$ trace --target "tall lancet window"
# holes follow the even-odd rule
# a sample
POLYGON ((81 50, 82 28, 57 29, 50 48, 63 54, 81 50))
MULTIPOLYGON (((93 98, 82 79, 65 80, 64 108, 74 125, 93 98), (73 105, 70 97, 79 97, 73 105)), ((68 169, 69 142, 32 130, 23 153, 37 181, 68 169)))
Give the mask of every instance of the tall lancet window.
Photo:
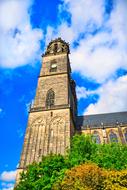
POLYGON ((47 92, 46 101, 46 107, 49 108, 54 106, 55 100, 55 94, 53 90, 51 89, 47 92))
POLYGON ((124 134, 126 142, 127 142, 127 128, 124 132, 124 134))
POLYGON ((95 144, 100 144, 101 142, 101 140, 98 132, 96 131, 94 131, 93 135, 92 133, 92 138, 93 142, 97 143, 95 144))
POLYGON ((117 134, 111 131, 109 135, 110 141, 111 143, 115 142, 116 144, 118 141, 118 139, 117 134))

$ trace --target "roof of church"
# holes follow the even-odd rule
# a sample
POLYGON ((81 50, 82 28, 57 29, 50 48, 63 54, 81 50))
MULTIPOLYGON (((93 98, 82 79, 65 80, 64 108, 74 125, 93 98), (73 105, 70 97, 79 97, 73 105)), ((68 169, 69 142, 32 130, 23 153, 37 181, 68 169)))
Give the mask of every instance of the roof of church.
POLYGON ((83 129, 88 128, 86 127, 97 128, 103 128, 104 126, 108 127, 112 126, 121 125, 127 124, 127 112, 117 112, 115 113, 110 113, 98 114, 92 115, 78 116, 77 119, 77 126, 82 128, 83 129))

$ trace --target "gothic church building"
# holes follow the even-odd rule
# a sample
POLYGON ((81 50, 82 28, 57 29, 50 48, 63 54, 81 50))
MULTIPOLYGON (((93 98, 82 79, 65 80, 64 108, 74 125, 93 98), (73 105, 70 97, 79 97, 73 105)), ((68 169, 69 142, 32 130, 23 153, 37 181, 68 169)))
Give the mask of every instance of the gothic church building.
POLYGON ((69 44, 64 41, 60 38, 51 41, 48 46, 45 53, 43 55, 43 62, 38 80, 38 83, 35 97, 34 102, 31 106, 29 113, 28 124, 26 131, 23 148, 21 156, 20 163, 18 169, 17 180, 19 177, 19 173, 23 170, 30 164, 35 161, 38 162, 41 160, 42 156, 52 153, 59 154, 65 154, 66 149, 70 146, 70 140, 73 135, 77 133, 91 134, 94 138, 97 144, 98 143, 119 142, 123 143, 127 143, 127 112, 113 113, 102 114, 92 115, 78 116, 77 109, 77 100, 75 87, 76 87, 75 81, 71 78, 71 68, 69 58, 69 44))

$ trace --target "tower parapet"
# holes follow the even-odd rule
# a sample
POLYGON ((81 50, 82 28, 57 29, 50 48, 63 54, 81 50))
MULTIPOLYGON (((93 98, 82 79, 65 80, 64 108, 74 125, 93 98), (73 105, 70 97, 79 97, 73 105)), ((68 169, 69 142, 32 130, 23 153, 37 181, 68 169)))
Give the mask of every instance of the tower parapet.
POLYGON ((61 38, 57 38, 57 39, 51 41, 47 47, 46 52, 41 56, 55 55, 63 53, 65 53, 69 54, 70 53, 69 44, 70 43, 67 43, 63 40, 61 38))

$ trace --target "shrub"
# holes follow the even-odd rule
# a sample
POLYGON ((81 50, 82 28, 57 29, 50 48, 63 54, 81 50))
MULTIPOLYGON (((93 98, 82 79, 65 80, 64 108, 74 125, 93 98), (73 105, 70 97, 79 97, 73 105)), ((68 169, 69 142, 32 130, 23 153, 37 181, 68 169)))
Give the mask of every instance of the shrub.
POLYGON ((87 136, 83 134, 81 135, 76 135, 72 138, 71 142, 71 146, 68 152, 68 158, 70 163, 72 167, 76 165, 80 165, 78 164, 84 163, 89 160, 91 160, 91 157, 95 152, 97 148, 97 144, 95 143, 93 143, 91 136, 87 136))
POLYGON ((96 165, 91 163, 87 163, 79 166, 77 166, 67 171, 64 178, 61 182, 56 182, 53 186, 52 190, 127 190, 127 170, 119 171, 111 171, 100 168, 96 165))
POLYGON ((120 171, 107 171, 107 177, 104 183, 104 189, 107 190, 127 190, 127 170, 124 170, 120 171))
POLYGON ((65 171, 68 167, 69 169, 68 164, 62 155, 48 155, 50 156, 43 157, 43 158, 42 162, 38 163, 34 163, 28 167, 27 172, 22 174, 21 180, 20 182, 15 189, 16 190, 51 190, 52 184, 57 180, 60 178, 61 179, 64 174, 65 171))
POLYGON ((127 167, 127 145, 125 145, 117 143, 114 143, 110 144, 104 144, 98 145, 96 150, 91 156, 90 160, 95 163, 99 166, 107 169, 112 169, 119 170, 126 169, 127 167))
POLYGON ((26 173, 22 173, 21 181, 14 190, 51 190, 52 188, 55 190, 64 190, 68 188, 70 190, 72 189, 81 190, 103 189, 110 190, 126 189, 127 173, 127 157, 127 145, 123 145, 118 143, 108 144, 97 144, 93 142, 91 136, 79 135, 75 135, 71 141, 71 146, 64 158, 62 155, 52 155, 52 154, 42 158, 42 161, 39 163, 34 163, 28 167, 26 173), (107 171, 101 168, 108 169, 107 171), (109 170, 112 170, 111 173, 109 170), (66 170, 67 172, 65 176, 66 170), (94 163, 96 164, 89 164, 94 163), (113 170, 120 170, 116 171, 113 170))
POLYGON ((103 182, 105 178, 105 176, 103 170, 94 164, 82 164, 84 165, 77 166, 69 170, 65 173, 65 176, 63 180, 59 185, 59 187, 57 182, 57 185, 54 185, 53 190, 58 190, 58 186, 61 190, 95 190, 95 189, 98 190, 102 189, 103 182))

